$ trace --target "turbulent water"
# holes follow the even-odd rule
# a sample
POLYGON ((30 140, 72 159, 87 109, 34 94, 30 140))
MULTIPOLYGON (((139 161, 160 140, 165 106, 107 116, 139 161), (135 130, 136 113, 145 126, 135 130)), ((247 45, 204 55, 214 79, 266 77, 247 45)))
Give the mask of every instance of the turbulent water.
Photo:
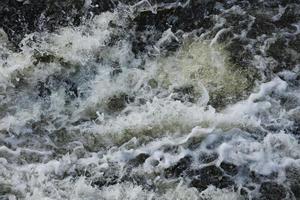
POLYGON ((65 0, 1 0, 0 7, 0 199, 57 200, 61 199, 146 200, 241 200, 245 199, 280 200, 295 200, 300 198, 300 2, 296 0, 167 0, 155 1, 65 0))

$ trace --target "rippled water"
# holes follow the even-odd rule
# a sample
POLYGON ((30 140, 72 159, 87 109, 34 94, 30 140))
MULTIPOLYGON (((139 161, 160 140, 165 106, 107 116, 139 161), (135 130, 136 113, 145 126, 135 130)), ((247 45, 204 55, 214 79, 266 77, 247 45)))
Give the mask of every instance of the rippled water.
POLYGON ((53 199, 158 200, 196 200, 229 200, 240 199, 289 200, 300 199, 300 146, 299 141, 300 113, 300 3, 296 0, 285 0, 261 1, 257 0, 229 1, 201 0, 127 1, 64 1, 48 0, 4 1, 0 3, 0 83, 0 199, 53 199))

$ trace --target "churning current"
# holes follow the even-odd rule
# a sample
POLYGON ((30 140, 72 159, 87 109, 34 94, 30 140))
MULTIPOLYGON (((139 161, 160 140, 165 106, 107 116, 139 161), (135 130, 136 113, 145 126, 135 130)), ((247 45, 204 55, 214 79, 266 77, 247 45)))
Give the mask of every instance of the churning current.
POLYGON ((296 200, 300 198, 300 0, 118 0, 1 0, 0 5, 0 200, 216 200, 296 200))

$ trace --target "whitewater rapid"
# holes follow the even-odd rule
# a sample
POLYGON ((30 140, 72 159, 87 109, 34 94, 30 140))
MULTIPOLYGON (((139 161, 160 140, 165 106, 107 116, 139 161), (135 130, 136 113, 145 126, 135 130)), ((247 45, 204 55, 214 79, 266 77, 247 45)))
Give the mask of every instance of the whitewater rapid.
MULTIPOLYGON (((82 7, 85 18, 77 25, 58 26, 55 30, 40 30, 26 33, 17 46, 3 26, 0 30, 0 199, 56 200, 60 199, 147 200, 181 200, 209 199, 213 200, 266 199, 299 199, 300 167, 299 123, 300 117, 300 45, 300 13, 295 9, 289 22, 279 22, 291 9, 300 8, 299 2, 293 1, 283 6, 281 1, 253 1, 203 1, 203 22, 185 20, 185 9, 191 9, 196 12, 200 1, 164 1, 158 4, 153 1, 125 2, 116 5, 114 9, 99 13, 88 13, 88 9, 95 5, 86 0, 82 7)), ((30 5, 30 1, 21 3, 30 5)))

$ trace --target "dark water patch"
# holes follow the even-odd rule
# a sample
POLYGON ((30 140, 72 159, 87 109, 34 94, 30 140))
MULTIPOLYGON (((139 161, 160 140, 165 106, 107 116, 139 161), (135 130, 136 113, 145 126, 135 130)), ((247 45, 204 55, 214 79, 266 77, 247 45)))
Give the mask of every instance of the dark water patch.
POLYGON ((266 14, 261 13, 263 14, 257 13, 259 14, 255 14, 255 19, 254 23, 251 28, 247 35, 248 37, 256 39, 258 36, 264 35, 262 34, 270 35, 276 31, 276 27, 274 24, 274 23, 270 17, 266 14))
POLYGON ((129 160, 127 164, 133 167, 136 167, 142 164, 146 161, 146 159, 150 157, 150 155, 143 153, 142 153, 138 155, 134 158, 130 160, 129 160))
POLYGON ((196 174, 196 177, 193 178, 190 184, 191 187, 194 187, 201 191, 206 190, 209 185, 213 185, 221 189, 231 187, 235 184, 234 183, 228 176, 224 176, 223 172, 217 167, 215 166, 209 166, 193 172, 191 173, 196 174))
POLYGON ((202 27, 208 28, 210 25, 206 20, 205 16, 212 12, 214 7, 215 1, 212 0, 200 2, 199 1, 191 0, 187 6, 178 6, 174 8, 169 8, 171 9, 164 8, 160 10, 157 10, 157 14, 150 11, 140 12, 138 16, 133 20, 137 23, 136 31, 142 31, 148 28, 148 27, 152 27, 159 31, 165 31, 170 27, 174 33, 178 30, 189 31, 202 27))
POLYGON ((287 195, 286 189, 284 188, 285 187, 274 182, 263 182, 261 185, 259 190, 260 194, 261 194, 260 199, 265 200, 279 200, 284 199, 287 195))
POLYGON ((178 177, 185 171, 190 168, 190 166, 192 163, 192 158, 189 156, 185 156, 187 157, 182 158, 174 165, 166 169, 165 170, 165 175, 167 178, 178 177))
POLYGON ((234 176, 238 174, 238 166, 235 165, 231 163, 223 162, 220 164, 220 167, 227 175, 234 176))
POLYGON ((288 167, 286 170, 287 183, 290 187, 290 188, 294 195, 296 199, 300 198, 300 170, 294 167, 288 167))
POLYGON ((129 103, 134 101, 134 99, 135 98, 131 97, 125 93, 120 93, 108 98, 106 101, 107 109, 112 112, 119 112, 123 110, 126 106, 129 103))
POLYGON ((173 89, 174 94, 172 95, 172 99, 181 101, 182 102, 191 102, 195 103, 196 100, 195 95, 196 97, 194 86, 192 85, 187 85, 185 86, 177 87, 173 89))

